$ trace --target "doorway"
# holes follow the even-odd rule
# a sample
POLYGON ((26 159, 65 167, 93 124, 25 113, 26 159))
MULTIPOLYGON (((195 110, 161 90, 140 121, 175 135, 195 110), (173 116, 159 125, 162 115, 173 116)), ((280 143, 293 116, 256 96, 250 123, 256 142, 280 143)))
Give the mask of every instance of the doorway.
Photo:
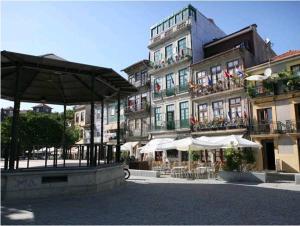
POLYGON ((276 169, 275 162, 274 143, 274 141, 272 140, 264 140, 261 142, 263 146, 263 168, 267 170, 274 170, 276 169))
POLYGON ((174 105, 168 105, 167 108, 167 129, 170 130, 174 130, 175 128, 174 113, 174 105))

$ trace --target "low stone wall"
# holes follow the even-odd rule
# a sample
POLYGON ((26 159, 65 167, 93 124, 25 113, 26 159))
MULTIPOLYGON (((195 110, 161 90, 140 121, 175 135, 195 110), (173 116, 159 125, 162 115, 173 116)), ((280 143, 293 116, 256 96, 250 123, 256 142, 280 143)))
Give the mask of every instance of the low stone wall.
POLYGON ((129 169, 131 175, 133 176, 137 176, 152 177, 160 177, 160 172, 158 171, 142 170, 137 170, 129 169))
POLYGON ((111 166, 102 168, 80 169, 64 169, 31 171, 17 172, 2 172, 1 177, 1 190, 2 200, 49 197, 68 194, 80 194, 96 192, 111 189, 124 183, 124 177, 123 166, 118 165, 116 166, 111 166))
POLYGON ((300 174, 295 174, 295 183, 298 185, 300 185, 300 174))
POLYGON ((267 177, 265 172, 240 172, 224 171, 220 171, 218 174, 219 179, 229 182, 249 182, 260 183, 264 183, 267 181, 267 177))

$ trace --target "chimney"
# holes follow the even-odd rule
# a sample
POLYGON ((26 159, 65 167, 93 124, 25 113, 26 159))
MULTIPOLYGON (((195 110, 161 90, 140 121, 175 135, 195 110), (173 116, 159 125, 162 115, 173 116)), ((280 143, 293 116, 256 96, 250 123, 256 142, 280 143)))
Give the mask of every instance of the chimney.
POLYGON ((209 21, 215 25, 215 23, 213 19, 212 18, 208 18, 209 21))

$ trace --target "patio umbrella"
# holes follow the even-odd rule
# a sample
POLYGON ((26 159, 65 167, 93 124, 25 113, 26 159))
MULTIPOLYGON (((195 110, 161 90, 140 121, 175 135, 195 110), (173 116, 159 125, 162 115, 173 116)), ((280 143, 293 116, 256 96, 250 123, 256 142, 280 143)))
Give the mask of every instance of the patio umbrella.
POLYGON ((268 77, 261 75, 254 75, 244 78, 249 81, 262 81, 268 78, 268 77))
POLYGON ((249 148, 259 148, 262 146, 259 144, 254 142, 241 137, 242 136, 233 135, 229 135, 231 136, 228 136, 222 140, 219 141, 222 146, 222 148, 232 147, 249 148))
POLYGON ((129 151, 131 156, 132 154, 133 156, 133 149, 137 146, 139 142, 126 142, 125 144, 121 145, 121 151, 129 151))
POLYGON ((190 171, 191 157, 191 151, 195 151, 199 150, 210 149, 220 148, 220 144, 219 146, 216 146, 216 144, 208 142, 209 141, 201 141, 191 137, 187 137, 187 138, 176 140, 170 143, 161 145, 159 148, 159 150, 177 149, 177 150, 182 151, 188 151, 189 153, 189 169, 190 171))
POLYGON ((140 149, 140 153, 148 154, 150 153, 154 154, 155 151, 159 151, 158 148, 164 144, 166 144, 171 142, 175 139, 173 138, 161 138, 159 139, 154 139, 150 141, 144 146, 140 149))

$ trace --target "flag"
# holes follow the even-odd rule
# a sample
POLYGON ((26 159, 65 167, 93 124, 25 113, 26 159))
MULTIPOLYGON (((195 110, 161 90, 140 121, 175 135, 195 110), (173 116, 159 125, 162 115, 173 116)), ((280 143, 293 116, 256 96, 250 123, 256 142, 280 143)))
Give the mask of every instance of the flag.
POLYGON ((157 81, 156 80, 155 87, 155 91, 159 92, 161 88, 161 87, 157 81))
POLYGON ((268 119, 268 111, 266 110, 264 110, 264 120, 267 121, 268 119))
POLYGON ((174 86, 174 83, 173 76, 169 76, 171 77, 171 81, 174 86))
POLYGON ((232 119, 232 115, 230 109, 228 112, 228 116, 231 121, 232 119))
POLYGON ((247 119, 247 114, 245 110, 244 113, 244 118, 247 119))
POLYGON ((239 118, 240 118, 239 113, 238 115, 238 111, 236 111, 236 117, 239 118))
POLYGON ((207 75, 208 81, 208 85, 211 86, 213 85, 212 78, 211 80, 210 76, 207 75))
POLYGON ((224 72, 224 76, 227 78, 232 78, 233 77, 229 72, 225 71, 224 72))
POLYGON ((239 67, 235 67, 235 72, 239 77, 243 77, 244 75, 244 74, 240 68, 239 67))

